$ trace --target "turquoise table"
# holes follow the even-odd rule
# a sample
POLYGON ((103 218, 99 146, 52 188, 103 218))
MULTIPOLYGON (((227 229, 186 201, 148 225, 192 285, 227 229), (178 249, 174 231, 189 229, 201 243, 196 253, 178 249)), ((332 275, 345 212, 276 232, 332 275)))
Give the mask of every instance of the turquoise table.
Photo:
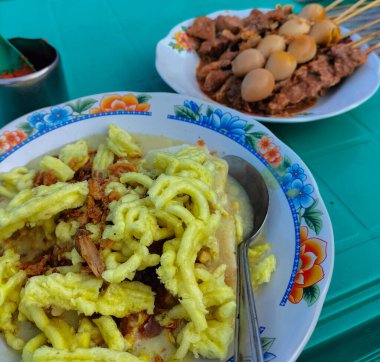
MULTIPOLYGON (((322 121, 303 124, 268 125, 271 130, 298 153, 315 175, 332 220, 335 234, 336 255, 335 268, 330 289, 317 327, 299 361, 318 362, 380 361, 380 159, 380 92, 357 109, 343 115, 322 121)), ((276 4, 275 0, 256 2, 249 0, 181 0, 175 1, 85 0, 0 0, 0 33, 8 38, 17 36, 45 38, 61 52, 70 98, 74 98, 103 92, 127 90, 140 91, 172 91, 160 78, 154 67, 156 43, 176 24, 188 18, 226 8, 272 7, 276 4)))

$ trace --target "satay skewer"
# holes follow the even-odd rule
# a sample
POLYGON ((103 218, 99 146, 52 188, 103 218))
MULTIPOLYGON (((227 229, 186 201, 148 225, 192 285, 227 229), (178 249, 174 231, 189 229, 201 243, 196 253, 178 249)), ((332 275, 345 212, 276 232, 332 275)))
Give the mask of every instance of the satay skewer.
POLYGON ((339 14, 339 15, 335 17, 334 21, 339 23, 339 20, 342 19, 350 14, 362 4, 367 0, 359 0, 347 9, 339 14))
POLYGON ((366 36, 354 42, 347 44, 352 47, 357 47, 362 45, 380 36, 380 31, 378 31, 374 33, 366 36))
POLYGON ((333 9, 338 5, 344 1, 345 0, 336 0, 334 1, 329 5, 326 7, 325 6, 325 11, 327 12, 332 10, 333 9))
POLYGON ((370 53, 379 48, 380 48, 380 42, 376 44, 365 50, 366 55, 370 54, 370 53))
MULTIPOLYGON (((345 9, 347 9, 353 5, 351 4, 344 4, 336 6, 335 6, 333 10, 335 11, 338 10, 345 11, 345 9)), ((363 6, 368 4, 372 1, 371 0, 369 1, 365 1, 363 4, 363 6)), ((340 13, 336 14, 335 14, 331 16, 337 17, 339 14, 340 13)))
POLYGON ((377 20, 372 21, 357 28, 352 30, 349 32, 343 35, 344 38, 348 37, 352 35, 368 28, 379 23, 380 23, 380 19, 375 19, 377 20))
POLYGON ((340 20, 335 20, 335 23, 339 25, 348 20, 358 15, 367 10, 380 4, 380 0, 375 0, 369 4, 354 11, 343 18, 338 19, 340 20))

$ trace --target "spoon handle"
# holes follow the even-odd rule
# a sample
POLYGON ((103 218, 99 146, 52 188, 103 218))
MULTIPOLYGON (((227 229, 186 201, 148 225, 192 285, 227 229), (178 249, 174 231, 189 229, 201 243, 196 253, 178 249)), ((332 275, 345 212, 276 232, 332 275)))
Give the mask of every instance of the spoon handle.
POLYGON ((237 249, 238 255, 237 262, 238 266, 237 281, 237 291, 238 295, 237 304, 237 315, 235 327, 235 347, 234 362, 263 362, 263 356, 260 338, 259 327, 256 312, 253 292, 251 282, 248 258, 248 246, 244 243, 240 243, 237 249))

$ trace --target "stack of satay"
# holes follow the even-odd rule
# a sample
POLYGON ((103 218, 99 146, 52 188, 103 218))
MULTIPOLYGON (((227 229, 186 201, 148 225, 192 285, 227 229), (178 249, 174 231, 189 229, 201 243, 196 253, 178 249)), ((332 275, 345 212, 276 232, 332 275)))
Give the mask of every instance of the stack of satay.
POLYGON ((240 18, 236 16, 220 15, 214 19, 203 16, 195 19, 187 31, 193 48, 198 54, 201 60, 196 72, 197 79, 203 92, 216 101, 245 112, 263 115, 288 116, 313 105, 318 97, 324 95, 326 90, 336 85, 367 60, 368 55, 374 50, 380 47, 380 43, 363 49, 362 45, 379 36, 380 32, 376 32, 353 42, 351 36, 355 33, 380 23, 380 18, 342 35, 340 27, 343 23, 369 9, 380 5, 380 0, 365 3, 365 0, 360 0, 338 15, 330 18, 327 13, 344 0, 337 0, 325 8, 318 4, 308 4, 298 14, 294 14, 292 6, 280 6, 266 13, 254 8, 246 18, 240 18))

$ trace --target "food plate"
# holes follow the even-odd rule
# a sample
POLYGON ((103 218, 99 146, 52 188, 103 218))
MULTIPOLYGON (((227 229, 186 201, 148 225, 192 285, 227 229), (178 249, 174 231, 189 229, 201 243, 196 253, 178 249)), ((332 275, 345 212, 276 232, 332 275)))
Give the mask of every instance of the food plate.
MULTIPOLYGON (((380 62, 378 56, 373 53, 368 56, 368 63, 361 66, 350 76, 337 86, 327 92, 325 96, 319 97, 315 105, 289 117, 258 116, 254 116, 257 120, 276 123, 298 123, 318 120, 338 115, 348 111, 358 106, 370 98, 376 91, 380 84, 380 62)), ((199 58, 195 51, 191 51, 186 33, 186 29, 193 23, 194 19, 189 19, 175 26, 169 33, 169 34, 158 43, 156 49, 156 69, 165 82, 180 94, 184 94, 214 102, 205 94, 200 89, 196 79, 195 71, 199 64, 199 58)), ((232 15, 240 17, 244 17, 248 16, 251 9, 247 10, 225 10, 212 13, 206 16, 211 18, 215 18, 219 15, 232 15)), ((263 11, 268 11, 268 9, 259 9, 263 11)), ((341 30, 346 33, 346 28, 341 30)), ((359 36, 353 36, 355 40, 359 36)))
MULTIPOLYGON (((331 223, 314 178, 302 160, 288 147, 273 135, 269 130, 249 116, 222 106, 185 96, 174 94, 160 93, 142 94, 122 91, 110 94, 100 94, 75 100, 64 104, 39 110, 19 118, 0 130, 0 172, 25 164, 49 151, 79 139, 98 134, 106 134, 108 124, 114 123, 131 133, 166 136, 189 143, 205 140, 210 150, 217 151, 218 155, 231 154, 241 156, 250 162, 264 175, 269 188, 270 198, 269 216, 262 236, 273 245, 272 251, 277 260, 277 267, 269 284, 263 285, 255 292, 265 361, 295 361, 310 337, 318 319, 331 279, 334 260, 334 241, 331 223)), ((15 361, 19 358, 0 340, 1 361, 15 361)))

